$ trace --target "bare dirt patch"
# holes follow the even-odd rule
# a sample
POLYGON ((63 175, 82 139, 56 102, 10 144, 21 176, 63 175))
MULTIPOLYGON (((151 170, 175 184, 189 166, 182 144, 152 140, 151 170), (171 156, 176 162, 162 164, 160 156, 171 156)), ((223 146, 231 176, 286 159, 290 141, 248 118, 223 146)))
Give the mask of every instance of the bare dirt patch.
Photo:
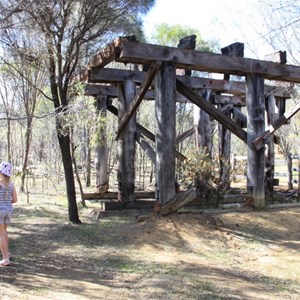
POLYGON ((300 299, 300 293, 300 207, 269 209, 262 211, 237 211, 178 213, 163 217, 152 214, 145 222, 137 222, 135 216, 138 211, 121 211, 104 215, 97 221, 90 212, 92 208, 81 210, 82 225, 70 225, 67 221, 66 208, 56 204, 35 203, 28 205, 20 203, 16 206, 14 220, 10 227, 11 249, 14 255, 13 264, 9 267, 0 269, 0 298, 4 300, 13 299, 61 299, 218 299, 300 299))

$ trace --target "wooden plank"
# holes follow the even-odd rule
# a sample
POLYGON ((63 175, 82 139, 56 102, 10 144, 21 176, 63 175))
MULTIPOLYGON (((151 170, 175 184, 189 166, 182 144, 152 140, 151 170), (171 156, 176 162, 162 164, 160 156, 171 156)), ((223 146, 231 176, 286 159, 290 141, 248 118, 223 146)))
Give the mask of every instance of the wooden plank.
POLYGON ((158 201, 162 204, 172 199, 175 194, 175 161, 176 119, 176 81, 175 66, 172 64, 164 61, 161 68, 155 77, 155 113, 157 125, 156 142, 156 166, 155 170, 156 176, 156 194, 158 201))
POLYGON ((147 44, 139 43, 133 43, 124 41, 122 45, 120 56, 116 58, 116 61, 127 63, 148 63, 152 61, 167 61, 175 64, 176 68, 190 69, 207 72, 220 73, 229 73, 235 75, 243 76, 254 73, 263 75, 267 79, 300 83, 300 67, 298 66, 281 64, 254 59, 230 56, 220 54, 203 52, 185 49, 180 49, 171 47, 147 44))
MULTIPOLYGON (((275 157, 274 140, 274 136, 272 135, 273 138, 270 138, 270 139, 267 146, 265 151, 266 159, 266 169, 265 173, 266 187, 266 195, 269 199, 273 200, 274 188, 274 173, 275 157)), ((275 119, 275 98, 273 95, 269 95, 266 99, 266 111, 267 115, 266 122, 266 127, 270 124, 274 123, 275 119)))
POLYGON ((198 197, 197 191, 194 189, 189 189, 187 190, 179 193, 175 195, 175 197, 168 202, 162 205, 161 204, 161 208, 160 212, 162 215, 166 215, 176 211, 188 203, 194 200, 198 197))
MULTIPOLYGON (((112 200, 116 200, 118 197, 118 192, 108 192, 104 193, 84 193, 83 195, 85 200, 95 200, 99 199, 99 200, 103 199, 112 200)), ((155 193, 155 192, 142 191, 134 192, 135 198, 140 199, 154 199, 155 193)))
POLYGON ((265 55, 264 59, 268 61, 276 62, 277 63, 286 64, 287 62, 287 58, 286 51, 280 51, 273 53, 266 55, 265 55))
MULTIPOLYGON (((243 107, 246 106, 246 99, 244 95, 234 96, 232 96, 224 94, 215 94, 214 96, 214 100, 213 104, 231 104, 235 106, 243 107)), ((244 83, 243 84, 244 86, 244 83)))
POLYGON ((277 130, 296 114, 296 113, 300 111, 300 101, 294 108, 292 111, 288 112, 287 112, 282 115, 271 125, 270 125, 268 129, 253 140, 253 142, 252 142, 255 148, 258 149, 262 148, 269 140, 272 134, 277 130))
MULTIPOLYGON (((135 189, 135 159, 136 145, 135 141, 136 123, 136 116, 132 116, 134 117, 128 123, 127 129, 122 136, 118 139, 117 148, 117 152, 118 164, 117 171, 118 187, 119 195, 118 199, 125 202, 134 201, 135 199, 134 193, 135 189)), ((136 84, 131 81, 127 81, 118 83, 118 97, 119 101, 118 120, 120 122, 126 110, 126 107, 130 106, 136 92, 136 84)))
MULTIPOLYGON (((237 42, 232 44, 231 44, 225 47, 221 48, 221 51, 223 55, 228 55, 232 56, 243 57, 244 55, 244 43, 237 42)), ((230 74, 224 74, 224 80, 229 80, 230 78, 230 74)))
POLYGON ((237 108, 233 108, 233 118, 235 118, 239 120, 242 128, 247 128, 247 116, 238 109, 237 108))
POLYGON ((247 164, 247 188, 249 193, 253 199, 254 208, 260 209, 265 207, 265 187, 264 183, 265 175, 265 154, 264 148, 257 150, 252 145, 253 140, 261 133, 265 131, 265 101, 263 87, 264 89, 264 77, 258 74, 249 74, 246 76, 247 104, 248 117, 247 132, 247 143, 248 147, 247 164))
POLYGON ((90 68, 98 66, 104 67, 105 66, 114 60, 118 55, 119 57, 120 49, 121 47, 124 42, 125 41, 129 41, 132 43, 137 44, 138 41, 134 35, 130 36, 119 37, 114 40, 110 43, 104 48, 100 50, 97 54, 92 57, 88 64, 88 68, 90 68))
POLYGON ((222 124, 228 129, 241 139, 243 141, 247 144, 247 133, 242 129, 233 121, 220 112, 219 110, 209 103, 202 97, 194 92, 181 82, 178 80, 176 80, 176 83, 178 91, 188 98, 189 100, 201 108, 210 115, 222 124))
MULTIPOLYGON (((227 93, 239 96, 245 95, 245 82, 237 81, 230 81, 213 79, 207 78, 184 76, 178 75, 175 77, 191 88, 196 89, 209 89, 214 92, 227 93)), ((111 83, 129 80, 133 81, 138 84, 142 83, 145 79, 146 75, 146 72, 131 70, 113 69, 96 67, 98 68, 92 68, 89 73, 89 83, 111 83)), ((281 97, 290 98, 291 96, 287 88, 278 86, 265 85, 265 94, 273 93, 277 97, 281 97)))
POLYGON ((129 122, 131 118, 135 113, 138 107, 151 84, 157 71, 161 68, 161 63, 157 62, 153 62, 150 67, 147 73, 147 75, 132 101, 128 109, 123 116, 119 124, 119 129, 117 134, 116 139, 118 139, 126 127, 129 122))
POLYGON ((194 129, 193 127, 189 129, 182 133, 176 137, 176 144, 178 144, 190 136, 194 133, 194 129))

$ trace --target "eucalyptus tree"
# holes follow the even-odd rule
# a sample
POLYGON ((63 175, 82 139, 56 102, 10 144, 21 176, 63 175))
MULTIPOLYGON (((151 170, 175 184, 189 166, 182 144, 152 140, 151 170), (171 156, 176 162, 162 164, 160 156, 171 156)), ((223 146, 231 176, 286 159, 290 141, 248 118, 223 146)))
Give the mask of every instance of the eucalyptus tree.
POLYGON ((14 48, 15 51, 23 51, 28 60, 40 60, 40 67, 47 73, 50 90, 51 100, 58 115, 56 122, 57 135, 64 167, 68 205, 69 221, 73 223, 81 223, 78 213, 74 176, 71 151, 70 132, 63 123, 64 118, 59 118, 59 113, 68 114, 69 95, 72 79, 80 67, 85 64, 88 56, 116 35, 131 34, 141 35, 141 16, 151 8, 155 1, 151 0, 0 0, 0 10, 2 18, 2 41, 6 47, 14 48), (35 43, 35 47, 26 49, 15 40, 11 43, 11 37, 18 31, 23 31, 30 35, 35 43))

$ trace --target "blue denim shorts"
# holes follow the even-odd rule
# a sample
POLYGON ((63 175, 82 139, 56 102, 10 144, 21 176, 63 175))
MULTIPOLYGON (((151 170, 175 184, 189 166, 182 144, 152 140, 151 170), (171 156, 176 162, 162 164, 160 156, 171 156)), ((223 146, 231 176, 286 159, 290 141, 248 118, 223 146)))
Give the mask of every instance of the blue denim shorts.
POLYGON ((10 221, 12 217, 12 211, 0 210, 0 224, 10 224, 10 221))

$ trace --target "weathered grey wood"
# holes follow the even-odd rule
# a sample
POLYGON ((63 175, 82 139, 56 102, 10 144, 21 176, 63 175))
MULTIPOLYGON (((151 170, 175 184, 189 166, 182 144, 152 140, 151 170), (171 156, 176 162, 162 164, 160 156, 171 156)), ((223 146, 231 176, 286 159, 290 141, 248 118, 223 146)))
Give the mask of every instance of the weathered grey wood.
POLYGON ((271 125, 269 127, 266 131, 257 136, 253 141, 253 144, 257 150, 264 146, 264 144, 268 142, 270 138, 270 136, 290 119, 299 111, 300 111, 300 103, 298 103, 291 112, 287 112, 282 115, 271 125))
POLYGON ((194 133, 194 128, 191 128, 187 130, 176 137, 176 144, 178 144, 190 136, 194 133))
MULTIPOLYGON (((99 136, 100 134, 100 138, 98 141, 95 151, 95 158, 96 180, 96 189, 102 186, 107 183, 107 185, 109 180, 108 175, 108 153, 107 138, 106 127, 104 126, 100 128, 99 136)), ((98 113, 101 114, 102 117, 106 118, 107 114, 107 97, 105 96, 98 96, 96 99, 96 105, 98 113)))
POLYGON ((239 125, 243 128, 247 128, 247 116, 243 113, 237 108, 233 108, 232 113, 233 111, 233 118, 241 124, 239 125))
MULTIPOLYGON (((181 39, 180 40, 178 45, 176 46, 179 48, 183 49, 187 49, 194 50, 196 46, 196 35, 189 35, 191 36, 187 36, 181 39)), ((190 76, 191 74, 191 70, 180 70, 182 71, 182 75, 185 75, 190 76)))
POLYGON ((135 113, 138 107, 151 84, 157 71, 158 71, 161 65, 161 63, 157 62, 153 62, 150 67, 146 77, 144 81, 137 92, 136 92, 134 97, 130 104, 130 105, 124 114, 121 120, 120 119, 119 127, 116 139, 118 139, 126 127, 129 122, 131 118, 135 113))
MULTIPOLYGON (((244 56, 244 44, 239 42, 238 42, 231 44, 225 47, 221 48, 221 51, 223 55, 227 55, 231 56, 242 57, 244 56)), ((230 74, 224 74, 224 80, 229 80, 230 78, 230 74)))
POLYGON ((157 125, 156 142, 156 196, 160 203, 163 204, 167 202, 175 196, 175 138, 176 140, 175 131, 176 103, 176 77, 174 64, 163 62, 161 68, 157 73, 155 80, 155 108, 157 125))
POLYGON ((271 61, 277 63, 286 64, 287 62, 287 58, 286 51, 279 51, 274 53, 272 53, 267 55, 266 54, 264 59, 268 61, 271 61))
MULTIPOLYGON (((124 131, 123 135, 119 137, 118 142, 118 173, 117 171, 118 183, 119 199, 126 202, 135 200, 134 192, 135 186, 135 139, 136 125, 135 116, 133 116, 129 122, 128 125, 124 131)), ((130 81, 126 81, 126 82, 118 84, 118 91, 119 107, 118 111, 119 115, 119 120, 121 120, 135 95, 136 91, 136 84, 130 81)))
MULTIPOLYGON (((150 131, 140 124, 138 123, 136 123, 136 127, 141 133, 142 134, 148 138, 152 141, 155 142, 155 135, 150 131)), ((108 108, 109 111, 115 115, 118 116, 118 109, 113 106, 114 105, 109 105, 108 108)), ((175 153, 178 160, 182 161, 186 159, 186 156, 182 155, 180 152, 176 151, 175 153)), ((177 144, 177 140, 176 138, 176 142, 177 144)))
MULTIPOLYGON (((218 137, 219 135, 218 142, 219 154, 220 172, 221 186, 226 189, 230 188, 230 170, 231 138, 231 132, 227 129, 220 122, 218 125, 218 137)), ((230 111, 223 112, 228 118, 232 118, 231 117, 232 110, 228 110, 230 111)), ((221 110, 223 105, 219 105, 219 109, 221 110)))
MULTIPOLYGON (((102 199, 113 200, 117 200, 118 196, 118 192, 109 192, 105 193, 84 193, 83 195, 85 200, 93 200, 102 199)), ((154 199, 155 193, 155 192, 138 191, 134 193, 136 199, 154 199)))
POLYGON ((247 143, 247 133, 236 124, 235 122, 228 118, 212 105, 208 103, 205 99, 199 95, 198 95, 181 82, 178 80, 176 80, 176 84, 178 91, 188 98, 189 100, 201 108, 214 118, 221 123, 233 133, 238 136, 241 140, 247 143))
MULTIPOLYGON (((236 96, 231 96, 224 94, 218 95, 220 94, 215 94, 214 96, 214 100, 213 104, 223 104, 223 105, 227 104, 231 104, 235 106, 242 107, 246 106, 246 99, 244 95, 236 96)), ((245 85, 244 82, 243 85, 245 85)))
MULTIPOLYGON (((221 187, 226 189, 230 188, 230 162, 231 140, 231 132, 223 125, 219 123, 218 126, 218 134, 219 138, 218 140, 220 171, 221 187)), ((242 43, 236 42, 225 47, 221 49, 222 54, 237 57, 244 57, 244 44, 242 43)), ((224 80, 230 80, 230 73, 224 73, 224 80)), ((227 117, 231 119, 231 112, 223 112, 227 117)), ((220 110, 225 107, 220 103, 218 106, 220 110)), ((239 118, 238 123, 240 124, 244 124, 239 118)), ((237 120, 236 114, 232 117, 237 120)), ((247 123, 245 126, 240 126, 243 128, 247 127, 247 123)), ((237 108, 237 112, 241 112, 238 110, 237 108)))
POLYGON ((265 131, 265 111, 264 82, 263 76, 256 74, 248 74, 246 77, 247 105, 248 117, 247 136, 248 144, 247 177, 247 188, 253 199, 254 207, 258 209, 265 207, 265 192, 264 188, 265 168, 265 158, 264 147, 257 151, 253 146, 253 140, 260 134, 265 131))
POLYGON ((161 207, 160 213, 163 215, 166 215, 176 211, 188 203, 194 200, 198 197, 197 191, 194 189, 189 189, 187 190, 179 193, 175 195, 173 199, 172 199, 168 202, 163 204, 161 207))
POLYGON ((220 54, 210 53, 185 49, 181 49, 164 46, 154 45, 139 43, 133 43, 124 41, 122 45, 120 55, 116 60, 125 63, 147 63, 154 61, 161 60, 174 63, 177 68, 190 69, 207 72, 226 73, 243 76, 247 74, 252 74, 254 73, 263 75, 267 79, 300 83, 300 66, 278 64, 276 63, 247 58, 229 56, 220 54))
MULTIPOLYGON (((194 121, 195 139, 196 149, 200 149, 211 157, 212 155, 212 132, 211 123, 209 115, 204 110, 200 108, 196 105, 194 105, 194 121)), ((205 90, 202 94, 203 99, 209 103, 210 103, 211 94, 211 90, 205 90)))
MULTIPOLYGON (((228 93, 239 96, 245 96, 245 83, 240 81, 232 81, 220 80, 208 78, 194 77, 177 75, 177 79, 178 79, 185 84, 191 88, 196 89, 209 89, 215 92, 219 92, 228 93)), ((138 84, 142 83, 145 79, 147 73, 139 71, 133 70, 129 70, 115 69, 95 67, 90 70, 88 81, 91 83, 109 83, 122 82, 126 80, 131 80, 138 84)), ((282 87, 278 87, 269 85, 265 85, 265 95, 266 95, 272 92, 277 97, 290 98, 291 96, 289 92, 286 88, 282 87)), ((110 90, 111 86, 106 88, 110 90)))
MULTIPOLYGON (((268 199, 273 199, 274 187, 274 173, 275 157, 274 140, 274 136, 272 135, 269 141, 266 145, 267 148, 265 154, 266 152, 266 170, 265 174, 266 188, 266 195, 268 199)), ((266 127, 274 123, 275 119, 275 99, 274 95, 270 94, 266 99, 266 110, 267 116, 266 123, 266 127)))

